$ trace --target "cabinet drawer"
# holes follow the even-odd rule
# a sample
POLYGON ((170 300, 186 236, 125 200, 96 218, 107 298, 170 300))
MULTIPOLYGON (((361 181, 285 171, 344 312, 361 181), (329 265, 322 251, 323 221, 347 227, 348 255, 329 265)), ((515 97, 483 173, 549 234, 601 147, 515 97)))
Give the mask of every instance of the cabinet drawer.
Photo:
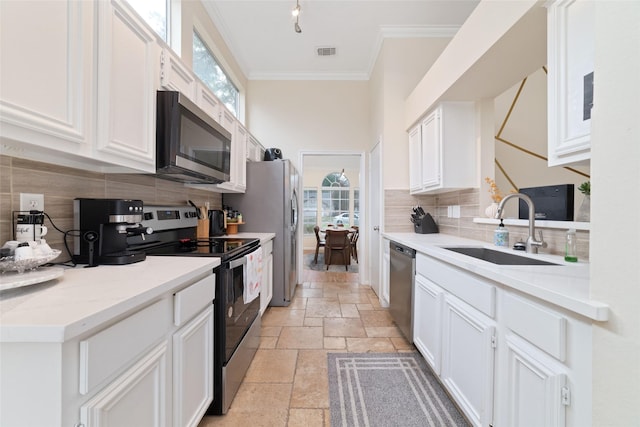
POLYGON ((491 317, 495 317, 496 295, 495 287, 474 275, 461 270, 422 254, 418 253, 416 257, 416 274, 420 274, 472 306, 483 313, 491 317))
POLYGON ((215 297, 215 276, 213 274, 178 292, 174 296, 174 324, 179 327, 193 317, 208 305, 211 305, 215 297))
POLYGON ((567 319, 561 315, 542 306, 511 294, 506 294, 504 298, 504 312, 505 323, 508 328, 528 341, 563 362, 566 357, 566 339, 567 319))
POLYGON ((165 298, 141 310, 129 317, 80 342, 80 357, 79 388, 80 394, 87 394, 106 379, 124 368, 140 356, 142 352, 161 340, 171 328, 171 299, 165 298))

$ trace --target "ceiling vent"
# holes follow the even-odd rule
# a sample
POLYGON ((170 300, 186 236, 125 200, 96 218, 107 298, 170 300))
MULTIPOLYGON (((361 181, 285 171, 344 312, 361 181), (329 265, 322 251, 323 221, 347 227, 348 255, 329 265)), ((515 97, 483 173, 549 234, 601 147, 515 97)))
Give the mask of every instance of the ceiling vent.
POLYGON ((317 50, 317 55, 321 57, 324 56, 331 56, 336 55, 336 48, 334 47, 318 47, 317 50))

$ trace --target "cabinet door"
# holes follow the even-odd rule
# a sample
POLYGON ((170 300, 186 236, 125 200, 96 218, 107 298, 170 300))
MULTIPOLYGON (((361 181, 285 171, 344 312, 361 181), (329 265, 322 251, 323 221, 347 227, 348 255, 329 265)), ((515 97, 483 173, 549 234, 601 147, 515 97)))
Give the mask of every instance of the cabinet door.
POLYGON ((167 384, 166 363, 168 346, 166 342, 157 347, 140 360, 131 368, 80 408, 81 422, 85 427, 104 427, 143 426, 162 427, 166 426, 167 390, 167 384))
POLYGON ((247 141, 247 151, 246 155, 248 161, 262 161, 263 159, 261 156, 261 145, 257 139, 253 135, 249 134, 247 141))
POLYGON ((422 157, 421 125, 418 125, 409 132, 409 156, 410 178, 410 191, 420 190, 422 187, 422 169, 421 165, 422 157))
POLYGON ((98 60, 97 121, 97 151, 94 156, 101 160, 147 172, 155 172, 155 85, 159 52, 154 33, 127 11, 127 5, 117 0, 97 2, 98 12, 98 43, 97 56, 98 60))
POLYGON ((210 304, 205 310, 174 334, 173 341, 173 426, 178 427, 196 427, 212 401, 213 396, 213 305, 210 304))
POLYGON ((548 68, 548 131, 549 167, 588 161, 590 157, 590 140, 591 112, 593 104, 594 83, 595 17, 595 2, 580 0, 558 0, 550 3, 548 7, 547 44, 548 68))
POLYGON ((451 295, 446 295, 443 306, 443 321, 442 360, 441 379, 472 424, 486 426, 492 424, 494 362, 495 354, 495 327, 493 321, 476 310, 451 295))
POLYGON ((236 189, 243 191, 246 189, 246 143, 249 138, 249 132, 237 121, 233 144, 234 148, 232 148, 232 157, 236 168, 234 176, 236 189), (236 152, 233 153, 235 147, 236 152))
POLYGON ((219 100, 210 90, 204 83, 198 82, 196 86, 197 95, 196 93, 197 104, 200 108, 211 116, 216 122, 220 123, 220 116, 221 104, 219 100))
POLYGON ((440 185, 440 170, 441 158, 440 143, 441 139, 440 126, 440 111, 437 109, 423 120, 421 127, 422 154, 421 158, 422 166, 422 187, 434 187, 440 185))
POLYGON ((380 302, 382 307, 388 307, 389 303, 390 279, 390 253, 389 240, 382 239, 383 254, 382 271, 381 283, 380 296, 380 302))
POLYGON ((263 268, 262 285, 260 295, 260 314, 263 314, 272 298, 273 292, 273 256, 271 253, 265 258, 263 258, 263 268))
POLYGON ((0 50, 2 57, 0 72, 0 135, 18 142, 73 154, 89 155, 92 138, 91 110, 90 106, 93 68, 91 59, 93 38, 92 27, 93 2, 75 1, 44 1, 36 3, 28 1, 0 1, 0 50))
POLYGON ((512 426, 533 427, 543 426, 550 427, 565 427, 565 408, 570 402, 567 378, 561 365, 544 353, 515 335, 511 334, 506 337, 508 370, 507 374, 507 384, 508 402, 501 406, 505 411, 506 425, 512 426))
POLYGON ((440 374, 441 368, 441 341, 442 319, 442 302, 444 295, 444 291, 432 282, 420 275, 416 275, 415 282, 414 306, 413 310, 414 316, 413 322, 414 334, 413 339, 415 345, 436 374, 440 374))
POLYGON ((192 72, 184 65, 180 59, 171 49, 166 48, 162 50, 160 61, 160 84, 163 89, 180 92, 192 101, 196 102, 196 87, 195 78, 192 72))

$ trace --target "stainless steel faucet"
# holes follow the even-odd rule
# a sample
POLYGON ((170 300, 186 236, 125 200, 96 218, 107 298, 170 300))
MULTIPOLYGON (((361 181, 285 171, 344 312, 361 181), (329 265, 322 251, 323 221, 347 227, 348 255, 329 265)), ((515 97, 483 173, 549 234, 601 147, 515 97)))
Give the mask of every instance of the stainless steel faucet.
POLYGON ((540 240, 536 240, 535 235, 535 208, 533 200, 525 194, 519 193, 512 193, 503 198, 499 204, 496 216, 498 219, 502 219, 503 211, 506 201, 512 198, 519 198, 525 201, 528 205, 529 231, 529 235, 526 242, 526 252, 537 254, 538 252, 538 247, 547 248, 547 243, 543 241, 542 231, 539 231, 540 240))

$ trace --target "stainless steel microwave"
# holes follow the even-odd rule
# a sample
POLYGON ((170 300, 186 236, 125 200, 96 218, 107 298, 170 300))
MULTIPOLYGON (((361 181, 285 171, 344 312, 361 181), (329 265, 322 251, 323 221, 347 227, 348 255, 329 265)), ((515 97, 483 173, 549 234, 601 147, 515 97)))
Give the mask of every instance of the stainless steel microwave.
POLYGON ((183 95, 175 91, 157 91, 156 139, 156 176, 163 178, 184 183, 213 184, 229 181, 231 157, 230 158, 231 135, 228 131, 195 104, 183 95))

